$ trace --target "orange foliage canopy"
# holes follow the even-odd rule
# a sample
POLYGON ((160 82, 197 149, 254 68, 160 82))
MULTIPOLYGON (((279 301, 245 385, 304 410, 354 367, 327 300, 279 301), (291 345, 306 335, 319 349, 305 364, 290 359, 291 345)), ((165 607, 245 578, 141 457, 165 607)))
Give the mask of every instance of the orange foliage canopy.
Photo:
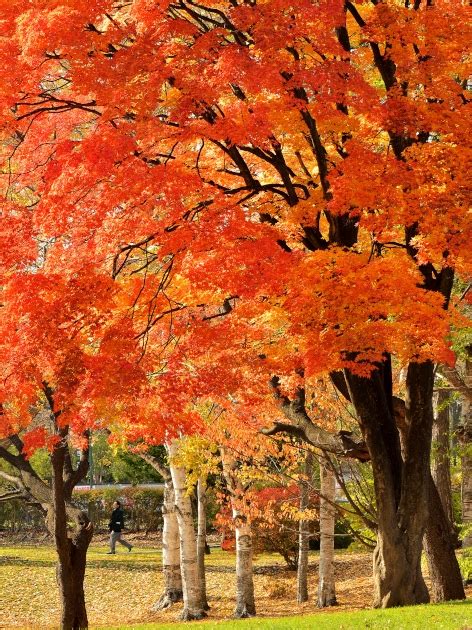
POLYGON ((402 362, 426 360, 452 361, 449 336, 458 309, 450 308, 453 273, 468 281, 471 272, 470 149, 470 8, 458 0, 352 2, 341 0, 173 0, 33 0, 0 0, 1 209, 0 218, 2 401, 10 412, 23 417, 44 380, 50 382, 80 428, 98 417, 123 415, 147 432, 177 423, 193 399, 211 397, 221 404, 238 403, 246 416, 267 399, 268 376, 279 373, 290 391, 302 369, 307 376, 345 367, 364 375, 388 351, 402 362), (139 391, 144 418, 132 415, 139 391), (109 400, 128 400, 110 412, 109 400))

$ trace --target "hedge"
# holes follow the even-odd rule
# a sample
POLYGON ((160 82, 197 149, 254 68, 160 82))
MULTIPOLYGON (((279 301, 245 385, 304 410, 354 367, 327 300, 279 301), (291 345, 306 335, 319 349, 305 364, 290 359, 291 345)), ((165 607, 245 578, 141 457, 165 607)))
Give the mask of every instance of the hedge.
MULTIPOLYGON (((157 531, 162 529, 162 514, 163 490, 158 488, 149 489, 131 486, 126 488, 114 488, 82 490, 75 491, 73 497, 73 503, 78 507, 87 511, 94 525, 96 531, 108 531, 108 524, 112 509, 112 505, 115 500, 120 500, 125 513, 125 521, 127 529, 134 531, 157 531)), ((44 519, 39 509, 15 498, 14 500, 0 503, 0 529, 15 533, 23 531, 46 531, 44 519)))

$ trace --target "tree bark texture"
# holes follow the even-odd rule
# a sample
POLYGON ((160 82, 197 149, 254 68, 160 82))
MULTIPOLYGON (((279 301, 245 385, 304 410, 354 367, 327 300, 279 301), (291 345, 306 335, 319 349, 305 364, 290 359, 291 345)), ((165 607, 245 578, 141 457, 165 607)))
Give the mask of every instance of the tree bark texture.
POLYGON ((184 608, 180 619, 185 620, 201 619, 207 615, 202 605, 202 590, 199 578, 197 559, 197 546, 190 498, 187 493, 185 469, 172 464, 172 457, 176 452, 177 446, 175 440, 168 445, 170 468, 175 495, 175 504, 180 540, 180 551, 184 608))
POLYGON ((362 378, 345 370, 345 375, 351 400, 354 405, 362 432, 371 456, 378 515, 378 535, 376 548, 374 552, 374 607, 398 606, 427 602, 429 597, 421 572, 420 564, 423 538, 428 512, 428 480, 433 416, 432 402, 433 386, 433 365, 429 362, 409 365, 406 382, 405 416, 409 431, 405 440, 403 461, 398 429, 395 423, 391 385, 391 368, 389 362, 385 362, 368 378, 362 378))
MULTIPOLYGON (((431 585, 431 599, 436 602, 460 599, 465 599, 465 594, 455 550, 458 546, 458 538, 453 524, 447 516, 433 478, 430 472, 428 479, 428 512, 423 543, 428 563, 431 585)), ((399 430, 403 457, 404 455, 409 432, 405 414, 405 406, 402 400, 395 399, 395 413, 399 430)))
POLYGON ((431 470, 434 482, 439 493, 444 511, 448 520, 452 527, 453 521, 452 498, 450 466, 450 433, 449 428, 450 424, 448 400, 450 396, 448 391, 442 390, 438 390, 436 397, 436 410, 432 436, 433 446, 431 466, 431 470))
POLYGON ((320 539, 319 574, 318 597, 318 607, 322 608, 332 606, 337 604, 335 591, 334 556, 335 500, 335 476, 329 465, 321 460, 320 467, 320 539))
POLYGON ((166 609, 175 603, 183 600, 182 580, 180 562, 180 548, 179 529, 177 520, 174 490, 170 470, 164 478, 164 497, 163 512, 162 557, 164 584, 164 591, 153 609, 158 610, 166 609))
POLYGON ((242 485, 236 474, 236 462, 225 449, 221 449, 222 455, 223 470, 228 489, 231 495, 232 513, 235 530, 236 544, 236 605, 234 613, 234 618, 245 618, 255 616, 256 612, 254 592, 253 571, 253 552, 251 527, 246 515, 242 513, 237 504, 236 498, 241 497, 243 493, 242 485))
POLYGON ((458 537, 453 525, 447 517, 437 488, 431 475, 429 481, 429 513, 424 538, 424 547, 426 554, 431 582, 431 600, 437 602, 465 599, 465 593, 461 574, 455 551, 458 546, 458 537))
POLYGON ((157 457, 147 452, 139 452, 140 457, 150 465, 160 474, 164 481, 164 492, 162 513, 163 519, 162 548, 162 560, 164 583, 164 590, 159 599, 153 607, 155 611, 166 609, 175 603, 183 600, 182 579, 181 573, 179 528, 177 520, 174 488, 169 467, 164 465, 157 457))
MULTIPOLYGON (((297 603, 301 604, 307 601, 309 597, 308 588, 308 564, 309 542, 310 533, 309 528, 309 522, 306 518, 301 518, 299 524, 298 556, 297 573, 297 603)), ((309 499, 310 483, 312 476, 313 456, 311 452, 307 452, 306 456, 304 469, 305 479, 301 480, 299 485, 300 489, 300 512, 305 511, 309 505, 309 499)))
MULTIPOLYGON (((462 511, 462 523, 469 527, 463 540, 463 547, 472 547, 472 440, 472 403, 470 399, 463 397, 462 401, 461 428, 459 436, 462 453, 461 459, 462 477, 461 495, 462 511)), ((469 390, 472 389, 472 356, 466 361, 465 370, 465 376, 464 380, 469 390)), ((472 355, 472 347, 469 347, 469 355, 472 355)))
POLYGON ((206 544, 206 508, 207 504, 206 495, 207 486, 205 478, 199 477, 197 484, 197 499, 198 503, 197 512, 197 559, 199 578, 202 591, 202 606, 205 610, 209 610, 210 607, 207 600, 206 588, 205 559, 207 545, 206 544))
POLYGON ((50 524, 52 521, 52 527, 58 559, 56 575, 60 592, 61 610, 61 630, 77 630, 88 628, 88 623, 84 592, 84 582, 87 550, 93 536, 93 529, 87 515, 82 512, 77 515, 77 530, 72 538, 68 537, 67 526, 66 493, 65 492, 63 475, 67 446, 64 442, 65 435, 60 434, 62 439, 54 448, 51 458, 53 472, 52 479, 52 499, 50 524))

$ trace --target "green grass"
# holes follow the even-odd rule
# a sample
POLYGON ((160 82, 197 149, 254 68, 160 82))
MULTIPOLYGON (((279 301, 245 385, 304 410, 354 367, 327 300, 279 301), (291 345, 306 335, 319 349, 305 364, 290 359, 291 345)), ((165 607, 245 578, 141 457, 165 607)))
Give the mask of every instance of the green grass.
POLYGON ((254 629, 281 630, 351 630, 365 629, 386 630, 467 630, 472 629, 472 600, 465 602, 453 602, 446 604, 428 605, 382 610, 371 610, 351 612, 345 612, 289 617, 250 619, 246 620, 210 621, 194 622, 190 627, 188 623, 154 624, 144 624, 128 626, 117 626, 104 628, 100 630, 179 630, 193 628, 200 630, 239 630, 254 629))

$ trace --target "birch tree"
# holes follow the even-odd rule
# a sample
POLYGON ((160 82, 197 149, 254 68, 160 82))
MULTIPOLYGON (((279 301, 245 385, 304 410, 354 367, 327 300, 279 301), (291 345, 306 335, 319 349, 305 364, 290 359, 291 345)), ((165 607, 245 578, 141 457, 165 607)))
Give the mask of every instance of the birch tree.
POLYGON ((180 562, 180 549, 179 528, 177 519, 174 490, 170 468, 166 466, 156 457, 145 451, 138 454, 161 475, 164 481, 164 496, 162 512, 163 520, 162 543, 162 563, 164 582, 164 591, 152 609, 157 610, 166 609, 175 603, 183 600, 182 581, 180 562))
POLYGON ((223 472, 231 498, 232 514, 236 539, 236 605, 233 617, 242 618, 254 616, 256 613, 253 576, 253 554, 251 524, 241 508, 238 500, 244 495, 244 489, 237 475, 237 462, 231 455, 229 449, 221 448, 223 472))
MULTIPOLYGON (((299 523, 298 558, 297 573, 297 601, 299 604, 308 601, 309 594, 308 591, 308 558, 310 533, 309 528, 309 520, 301 516, 299 523)), ((299 482, 300 490, 300 513, 306 511, 309 505, 310 483, 312 479, 312 474, 313 458, 312 453, 308 451, 306 455, 304 469, 304 478, 299 482)))
POLYGON ((329 464, 322 460, 320 463, 320 549, 319 572, 318 601, 318 607, 322 608, 332 606, 336 604, 334 564, 334 543, 335 511, 335 476, 329 464))
POLYGON ((173 464, 173 456, 177 454, 178 446, 177 440, 173 440, 166 445, 169 458, 170 470, 175 496, 176 515, 179 528, 181 568, 183 591, 184 608, 181 615, 181 619, 186 621, 205 617, 204 597, 200 580, 197 558, 197 544, 193 520, 192 508, 187 486, 185 468, 173 464))

